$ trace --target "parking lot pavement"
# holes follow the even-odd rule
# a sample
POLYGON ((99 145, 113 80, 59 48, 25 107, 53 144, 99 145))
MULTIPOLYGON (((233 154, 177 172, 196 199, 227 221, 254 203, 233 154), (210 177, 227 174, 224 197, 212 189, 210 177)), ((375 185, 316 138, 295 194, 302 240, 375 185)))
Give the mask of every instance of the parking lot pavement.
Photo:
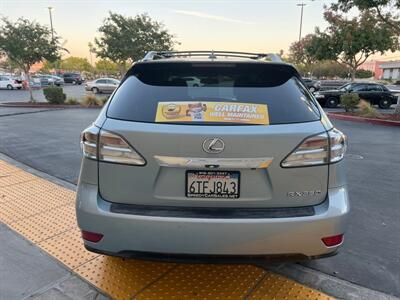
MULTIPOLYGON (((22 102, 26 102, 30 100, 29 91, 25 90, 8 90, 0 89, 0 102, 15 102, 13 101, 22 102)), ((87 92, 85 91, 84 84, 80 85, 73 85, 67 84, 62 87, 67 97, 73 97, 79 99, 83 99, 87 92)), ((33 96, 36 101, 41 102, 46 102, 43 92, 42 88, 37 90, 33 90, 33 96)), ((107 96, 107 94, 98 94, 97 97, 103 97, 107 96)))
MULTIPOLYGON (((335 125, 349 136, 349 147, 347 157, 347 169, 350 198, 352 202, 352 212, 349 221, 349 229, 345 238, 345 244, 340 253, 335 257, 302 263, 306 266, 360 285, 394 295, 400 296, 400 221, 400 195, 398 186, 400 181, 399 164, 400 166, 400 131, 395 127, 390 127, 341 121, 334 121, 335 125)), ((92 122, 99 110, 67 109, 63 110, 0 117, 0 152, 37 169, 71 182, 76 182, 80 163, 79 132, 92 122)))

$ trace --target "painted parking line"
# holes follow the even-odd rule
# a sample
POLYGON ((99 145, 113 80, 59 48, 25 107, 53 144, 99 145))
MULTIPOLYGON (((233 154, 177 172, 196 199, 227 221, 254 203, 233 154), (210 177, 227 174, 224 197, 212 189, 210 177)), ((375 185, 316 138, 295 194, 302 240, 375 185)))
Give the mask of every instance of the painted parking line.
POLYGON ((70 269, 114 299, 332 299, 331 297, 309 287, 302 285, 284 277, 251 265, 239 264, 179 264, 115 258, 96 254, 89 252, 84 248, 76 222, 74 203, 75 199, 75 192, 38 177, 0 160, 0 220, 51 255, 70 269))

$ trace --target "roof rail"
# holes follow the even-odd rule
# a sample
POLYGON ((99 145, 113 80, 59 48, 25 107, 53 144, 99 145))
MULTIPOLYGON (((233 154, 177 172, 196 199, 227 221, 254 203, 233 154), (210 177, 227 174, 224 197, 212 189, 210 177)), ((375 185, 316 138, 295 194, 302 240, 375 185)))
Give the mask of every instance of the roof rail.
POLYGON ((254 59, 256 60, 261 59, 269 60, 273 62, 282 62, 282 60, 278 54, 270 53, 255 53, 245 52, 223 51, 206 50, 204 51, 151 51, 146 54, 142 61, 147 61, 159 59, 163 58, 182 57, 206 56, 210 59, 215 59, 218 57, 234 57, 254 59))

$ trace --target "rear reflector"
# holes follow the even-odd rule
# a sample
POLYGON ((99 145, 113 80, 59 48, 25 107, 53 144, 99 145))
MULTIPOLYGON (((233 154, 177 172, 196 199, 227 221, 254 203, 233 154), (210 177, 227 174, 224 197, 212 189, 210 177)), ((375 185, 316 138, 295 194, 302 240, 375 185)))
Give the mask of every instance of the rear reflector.
POLYGON ((103 234, 96 233, 83 230, 81 230, 82 236, 83 239, 91 242, 96 243, 98 242, 103 238, 103 234))
POLYGON ((328 237, 322 238, 323 243, 328 247, 336 246, 342 243, 343 241, 343 234, 341 234, 337 235, 328 237))

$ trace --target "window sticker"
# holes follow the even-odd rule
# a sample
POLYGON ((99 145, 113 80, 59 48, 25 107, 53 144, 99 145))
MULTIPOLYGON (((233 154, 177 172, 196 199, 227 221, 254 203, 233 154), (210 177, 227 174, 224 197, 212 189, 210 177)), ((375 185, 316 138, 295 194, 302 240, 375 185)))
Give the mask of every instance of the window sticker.
POLYGON ((158 102, 156 117, 155 122, 161 123, 166 122, 170 122, 174 123, 179 122, 217 122, 240 123, 260 125, 268 125, 269 121, 268 108, 266 104, 239 103, 235 102, 215 102, 191 101, 189 102, 158 102))

